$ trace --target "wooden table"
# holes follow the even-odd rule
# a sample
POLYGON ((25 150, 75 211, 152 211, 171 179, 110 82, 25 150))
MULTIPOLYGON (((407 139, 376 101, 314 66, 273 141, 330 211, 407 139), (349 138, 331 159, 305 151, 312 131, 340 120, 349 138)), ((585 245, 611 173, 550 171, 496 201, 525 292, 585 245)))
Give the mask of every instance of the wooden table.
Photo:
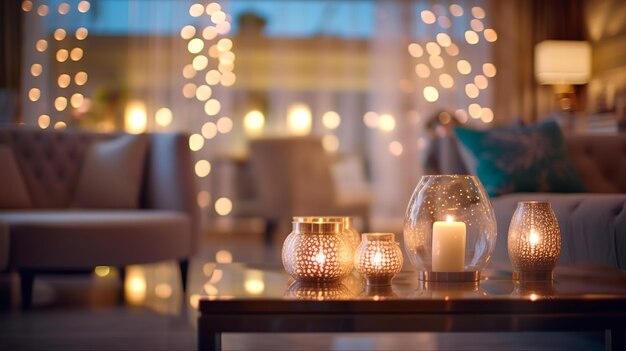
POLYGON ((401 272, 394 280, 394 286, 376 289, 365 286, 364 281, 355 274, 336 285, 313 286, 296 283, 280 268, 239 264, 215 265, 214 272, 219 272, 220 279, 215 279, 213 295, 202 297, 199 303, 198 350, 221 350, 221 333, 292 332, 491 332, 514 331, 605 331, 607 350, 626 350, 625 338, 626 320, 626 274, 622 271, 599 266, 564 266, 555 269, 555 281, 540 283, 521 283, 512 281, 510 272, 487 270, 479 283, 431 284, 418 281, 416 272, 401 272))

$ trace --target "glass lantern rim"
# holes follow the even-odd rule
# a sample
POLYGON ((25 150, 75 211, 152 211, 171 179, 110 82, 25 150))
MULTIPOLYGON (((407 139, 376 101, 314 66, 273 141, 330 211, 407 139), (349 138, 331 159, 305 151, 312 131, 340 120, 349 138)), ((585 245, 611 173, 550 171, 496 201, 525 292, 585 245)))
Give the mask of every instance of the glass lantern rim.
POLYGON ((545 206, 551 206, 551 203, 548 201, 532 200, 528 200, 530 201, 518 201, 517 204, 518 206, 522 205, 526 205, 545 206))
POLYGON ((292 216, 292 223, 317 223, 336 222, 341 223, 348 222, 352 222, 352 217, 348 216, 292 216))
POLYGON ((363 240, 368 240, 373 239, 378 240, 393 241, 395 237, 395 233, 374 232, 370 233, 362 233, 361 236, 363 240))
POLYGON ((342 231, 341 222, 299 222, 296 221, 292 222, 293 230, 300 233, 305 234, 325 234, 332 235, 340 233, 342 231))

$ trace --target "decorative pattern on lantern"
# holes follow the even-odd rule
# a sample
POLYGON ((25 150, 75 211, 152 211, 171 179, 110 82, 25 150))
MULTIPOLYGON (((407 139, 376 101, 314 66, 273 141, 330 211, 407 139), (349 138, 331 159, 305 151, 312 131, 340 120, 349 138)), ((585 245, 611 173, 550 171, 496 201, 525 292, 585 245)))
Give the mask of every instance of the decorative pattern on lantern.
POLYGON ((361 240, 360 233, 356 229, 353 224, 353 217, 337 216, 329 216, 321 217, 313 216, 307 217, 301 216, 299 217, 293 217, 293 222, 309 222, 313 223, 326 222, 336 222, 341 223, 341 228, 345 235, 348 235, 353 246, 353 250, 356 250, 361 240))
POLYGON ((406 212, 404 227, 404 244, 409 259, 420 271, 419 279, 426 281, 459 282, 476 281, 480 279, 480 272, 487 264, 495 246, 497 231, 495 216, 489 199, 478 178, 468 175, 429 175, 421 178, 413 193, 406 212))
POLYGON ((347 235, 343 234, 341 222, 305 222, 293 221, 293 229, 284 242, 282 250, 282 259, 285 270, 296 280, 307 282, 328 282, 337 281, 347 276, 353 268, 354 253, 352 243, 347 235))
POLYGON ((283 296, 303 300, 312 300, 316 301, 335 300, 345 300, 354 297, 354 293, 341 282, 329 283, 310 283, 294 281, 288 288, 283 296))
POLYGON ((508 252, 514 270, 513 275, 513 280, 551 280, 553 276, 553 270, 560 255, 561 237, 558 222, 549 202, 531 201, 527 202, 518 202, 517 208, 510 223, 508 237, 508 252))
POLYGON ((403 263, 403 257, 398 243, 394 242, 394 233, 363 233, 361 243, 358 247, 355 256, 355 266, 358 272, 365 277, 368 285, 390 285, 393 277, 401 270, 403 263))

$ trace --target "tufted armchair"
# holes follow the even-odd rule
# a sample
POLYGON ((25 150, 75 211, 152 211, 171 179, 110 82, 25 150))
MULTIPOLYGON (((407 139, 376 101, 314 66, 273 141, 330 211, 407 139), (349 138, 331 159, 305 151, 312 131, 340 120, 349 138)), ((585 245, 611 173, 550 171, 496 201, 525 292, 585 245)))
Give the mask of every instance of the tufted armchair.
MULTIPOLYGON (((121 266, 175 259, 179 261, 184 286, 188 260, 195 250, 199 231, 192 162, 186 136, 182 134, 157 134, 134 136, 126 134, 108 135, 79 131, 51 131, 14 127, 0 128, 0 146, 8 160, 14 159, 20 179, 13 177, 11 186, 0 186, 0 197, 8 198, 22 182, 26 190, 26 198, 12 204, 0 199, 0 269, 17 271, 21 275, 22 307, 30 307, 33 281, 36 274, 52 271, 70 271, 88 269, 100 265, 121 266), (125 174, 123 168, 114 181, 121 185, 110 191, 104 186, 112 181, 107 174, 116 170, 112 164, 122 159, 131 168, 137 168, 135 174, 125 174), (124 187, 133 176, 137 178, 136 195, 124 187), (104 155, 94 161, 92 157, 97 145, 104 155), (86 172, 87 164, 104 172, 86 172), (86 182, 96 184, 88 191, 82 190, 86 182), (132 148, 124 147, 127 140, 139 145, 132 148), (142 152, 141 157, 129 154, 142 152)), ((0 177, 4 181, 11 176, 8 167, 3 167, 0 177)))

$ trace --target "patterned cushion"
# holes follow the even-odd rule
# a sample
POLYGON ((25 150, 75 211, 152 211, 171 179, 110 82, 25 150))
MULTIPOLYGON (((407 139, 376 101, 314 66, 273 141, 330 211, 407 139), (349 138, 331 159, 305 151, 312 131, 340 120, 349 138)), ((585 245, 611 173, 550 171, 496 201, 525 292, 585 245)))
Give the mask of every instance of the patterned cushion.
POLYGON ((506 127, 496 128, 485 131, 479 131, 462 128, 454 129, 459 140, 466 165, 470 171, 479 177, 491 197, 514 192, 584 192, 585 188, 580 176, 570 160, 566 151, 561 131, 557 123, 553 121, 549 121, 524 127, 506 127))

